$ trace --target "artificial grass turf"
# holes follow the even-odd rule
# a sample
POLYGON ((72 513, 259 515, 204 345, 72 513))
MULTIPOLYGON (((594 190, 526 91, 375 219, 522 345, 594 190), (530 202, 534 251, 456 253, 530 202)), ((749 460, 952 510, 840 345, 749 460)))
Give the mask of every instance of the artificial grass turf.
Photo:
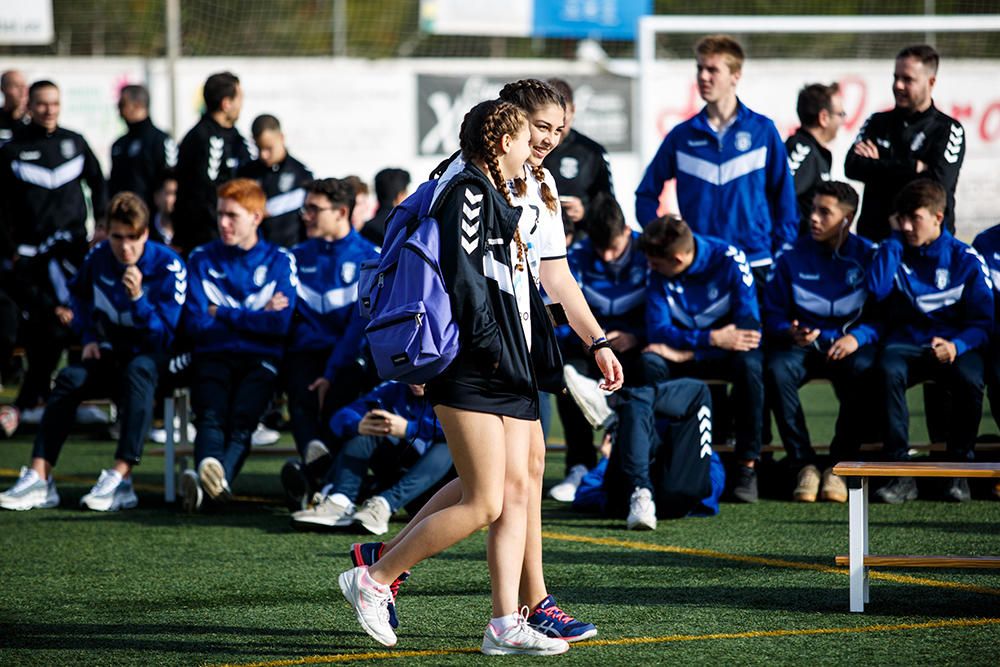
MULTIPOLYGON (((277 474, 282 459, 252 456, 234 488, 254 500, 237 502, 222 514, 186 516, 164 505, 159 489, 162 460, 150 456, 136 474, 141 504, 137 510, 108 515, 79 511, 78 501, 113 455, 113 443, 78 440, 68 443, 57 471, 62 502, 60 509, 0 514, 0 664, 175 665, 303 661, 320 656, 369 656, 386 651, 360 631, 334 577, 349 566, 347 547, 362 535, 299 533, 289 528, 287 510, 280 506, 277 474)), ((608 645, 578 645, 560 660, 581 664, 665 663, 842 664, 851 661, 887 664, 994 664, 1000 624, 961 626, 967 619, 1000 617, 1000 572, 893 570, 892 574, 992 589, 989 593, 873 578, 867 613, 848 613, 848 578, 842 574, 782 567, 770 561, 791 561, 824 568, 848 548, 846 505, 802 505, 766 499, 753 506, 725 504, 718 518, 661 521, 656 533, 626 533, 622 521, 577 514, 548 499, 544 506, 546 572, 549 588, 570 613, 596 623, 608 645), (697 554, 568 541, 563 535, 699 550, 697 554), (770 559, 767 563, 742 563, 723 554, 770 559), (794 634, 815 629, 829 629, 830 634, 794 634)), ((448 665, 485 660, 476 651, 490 610, 484 534, 480 533, 416 568, 399 599, 400 644, 388 652, 425 651, 424 655, 405 657, 407 664, 448 665)), ((870 508, 872 552, 1000 555, 1000 502, 977 500, 960 506, 928 501, 870 508)), ((0 485, 8 486, 31 453, 27 437, 0 445, 0 485)), ((556 482, 562 473, 562 454, 549 456, 547 484, 556 482)))

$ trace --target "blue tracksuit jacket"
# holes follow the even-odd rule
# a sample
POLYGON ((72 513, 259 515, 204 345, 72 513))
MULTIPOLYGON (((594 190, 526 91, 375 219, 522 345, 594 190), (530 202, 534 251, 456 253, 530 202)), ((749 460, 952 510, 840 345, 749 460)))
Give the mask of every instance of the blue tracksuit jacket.
POLYGON ((680 350, 693 350, 697 359, 715 357, 724 352, 711 347, 709 340, 711 330, 733 323, 742 328, 760 329, 760 317, 752 273, 744 252, 720 240, 695 234, 695 257, 690 267, 677 277, 669 278, 655 271, 650 273, 647 295, 647 336, 650 343, 663 343, 680 350))
POLYGON ((721 138, 709 124, 705 109, 687 121, 676 126, 665 138, 646 171, 636 191, 636 217, 643 226, 655 218, 663 183, 675 178, 680 213, 696 233, 722 239, 744 250, 752 266, 765 265, 785 243, 793 243, 798 233, 799 216, 793 180, 787 164, 787 153, 780 135, 770 119, 749 109, 740 101, 735 120, 721 138))
POLYGON ((788 331, 794 319, 802 326, 821 331, 816 344, 825 350, 843 335, 852 334, 861 346, 878 341, 878 329, 870 322, 862 320, 862 311, 868 297, 866 278, 872 262, 875 246, 867 240, 849 233, 843 244, 837 252, 807 236, 800 237, 792 247, 780 253, 767 279, 764 294, 764 321, 766 334, 777 339, 788 338, 788 331))
POLYGON ((297 278, 294 257, 289 251, 262 240, 249 250, 224 245, 221 241, 215 240, 195 249, 189 256, 189 290, 185 310, 185 328, 193 340, 195 353, 210 352, 234 352, 281 357, 295 307, 297 278), (266 304, 279 291, 288 298, 289 306, 281 311, 265 311, 266 304), (217 305, 216 317, 209 316, 208 305, 217 305))
POLYGON ((353 230, 344 238, 332 242, 319 239, 311 239, 297 245, 291 251, 295 257, 298 277, 296 308, 289 349, 297 351, 312 351, 334 348, 327 371, 334 371, 347 362, 357 356, 364 343, 364 323, 357 309, 359 267, 365 261, 379 257, 376 247, 353 230))
POLYGON ((879 300, 887 299, 885 341, 927 346, 935 335, 951 341, 956 345, 958 355, 985 344, 993 327, 994 307, 991 281, 988 270, 981 256, 971 247, 944 231, 939 238, 926 246, 915 248, 906 245, 902 233, 895 232, 878 247, 869 277, 870 289, 879 300))
POLYGON ((73 307, 83 344, 96 342, 126 357, 141 354, 169 352, 176 334, 186 296, 187 271, 183 262, 175 252, 156 242, 148 241, 135 267, 142 273, 142 293, 138 299, 132 301, 121 282, 126 268, 114 256, 107 240, 92 248, 71 286, 73 307))
POLYGON ((377 407, 406 418, 409 423, 405 437, 422 455, 433 442, 444 440, 444 434, 432 408, 425 398, 415 396, 407 384, 390 381, 379 385, 366 395, 334 413, 330 422, 331 431, 336 438, 345 439, 358 435, 358 425, 363 417, 370 409, 370 404, 378 403, 377 407))
POLYGON ((996 291, 1000 289, 1000 225, 996 225, 980 233, 974 240, 972 245, 980 254, 984 260, 988 269, 994 292, 994 335, 1000 332, 1000 319, 996 310, 1000 308, 1000 300, 996 291))
POLYGON ((619 330, 637 335, 641 341, 645 339, 645 306, 648 269, 646 259, 638 244, 639 232, 633 232, 629 248, 620 263, 610 264, 603 261, 598 255, 588 237, 581 239, 570 248, 567 258, 570 270, 577 281, 589 306, 605 331, 619 330))

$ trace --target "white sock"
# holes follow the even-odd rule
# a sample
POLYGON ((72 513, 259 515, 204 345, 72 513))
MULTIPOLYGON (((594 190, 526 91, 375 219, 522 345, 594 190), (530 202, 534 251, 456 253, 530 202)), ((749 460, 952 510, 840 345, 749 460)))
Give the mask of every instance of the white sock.
POLYGON ((389 592, 390 590, 388 585, 379 583, 370 576, 367 566, 365 568, 362 577, 362 583, 367 586, 374 588, 379 592, 384 594, 389 592))
POLYGON ((502 634, 508 630, 521 622, 522 618, 519 612, 512 612, 514 613, 490 619, 490 624, 498 635, 502 634))

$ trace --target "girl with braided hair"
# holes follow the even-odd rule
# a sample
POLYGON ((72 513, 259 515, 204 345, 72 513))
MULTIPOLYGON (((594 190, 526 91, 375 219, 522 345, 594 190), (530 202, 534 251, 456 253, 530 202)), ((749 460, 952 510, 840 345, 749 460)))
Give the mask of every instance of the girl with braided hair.
POLYGON ((441 423, 459 476, 453 497, 433 498, 400 534, 390 549, 382 549, 339 577, 340 587, 367 633, 386 646, 395 646, 396 636, 390 621, 391 589, 413 565, 445 549, 489 524, 487 559, 491 576, 493 616, 483 635, 482 652, 492 655, 512 654, 551 655, 567 651, 567 642, 546 636, 528 625, 518 606, 518 585, 525 547, 528 509, 528 463, 531 426, 538 418, 538 388, 532 354, 558 354, 555 338, 536 288, 528 273, 527 248, 518 228, 520 210, 512 206, 507 181, 520 174, 530 152, 527 116, 518 106, 498 100, 477 104, 463 119, 459 140, 465 165, 461 172, 437 186, 430 212, 440 225, 440 269, 449 293, 461 344, 457 358, 441 375, 427 383, 425 393, 441 423), (515 291, 526 292, 531 311, 524 311, 515 291))

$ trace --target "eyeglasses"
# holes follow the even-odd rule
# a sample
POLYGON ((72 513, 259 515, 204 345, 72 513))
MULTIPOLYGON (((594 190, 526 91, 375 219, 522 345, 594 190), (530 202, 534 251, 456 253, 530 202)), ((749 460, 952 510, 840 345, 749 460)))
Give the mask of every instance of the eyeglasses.
POLYGON ((311 204, 307 204, 299 209, 299 213, 302 215, 310 214, 308 215, 316 215, 321 212, 326 211, 333 210, 335 207, 321 207, 311 204))

